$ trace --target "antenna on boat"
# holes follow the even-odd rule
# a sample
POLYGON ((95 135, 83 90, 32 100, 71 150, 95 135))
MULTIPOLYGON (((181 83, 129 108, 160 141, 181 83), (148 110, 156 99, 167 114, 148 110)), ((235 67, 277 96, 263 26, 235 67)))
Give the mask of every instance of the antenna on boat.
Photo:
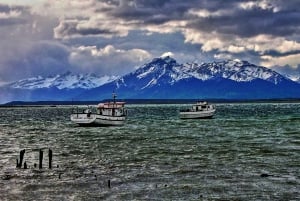
POLYGON ((115 92, 112 93, 113 98, 113 102, 116 103, 116 98, 117 96, 115 92))

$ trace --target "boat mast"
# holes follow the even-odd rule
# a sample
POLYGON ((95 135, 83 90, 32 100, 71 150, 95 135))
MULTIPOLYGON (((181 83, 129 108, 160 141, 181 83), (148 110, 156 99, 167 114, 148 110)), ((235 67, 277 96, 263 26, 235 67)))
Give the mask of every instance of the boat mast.
POLYGON ((117 97, 116 93, 114 93, 112 94, 113 98, 113 102, 115 105, 116 101, 116 97, 117 97))

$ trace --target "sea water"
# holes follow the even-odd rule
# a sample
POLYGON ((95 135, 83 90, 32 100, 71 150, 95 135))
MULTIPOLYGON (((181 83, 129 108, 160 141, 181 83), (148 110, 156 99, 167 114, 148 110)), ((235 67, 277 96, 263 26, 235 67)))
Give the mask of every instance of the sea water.
POLYGON ((30 107, 0 108, 0 200, 300 200, 300 103, 236 103, 232 104, 216 104, 217 111, 213 119, 193 120, 179 120, 179 110, 190 105, 127 105, 128 117, 126 124, 121 127, 79 127, 70 122, 71 107, 62 106, 52 107, 30 107), (25 149, 24 160, 29 168, 16 168, 16 163, 21 149, 25 149), (48 166, 48 149, 53 151, 52 170, 48 166), (43 168, 39 169, 39 150, 43 151, 43 168))

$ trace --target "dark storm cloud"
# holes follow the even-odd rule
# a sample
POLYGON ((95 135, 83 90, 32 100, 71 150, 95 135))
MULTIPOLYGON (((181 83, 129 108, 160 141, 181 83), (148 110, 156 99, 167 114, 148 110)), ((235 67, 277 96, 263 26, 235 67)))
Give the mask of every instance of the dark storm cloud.
POLYGON ((172 0, 161 0, 163 1, 157 0, 150 1, 144 0, 136 0, 134 1, 125 1, 113 10, 110 13, 116 17, 128 20, 137 20, 141 21, 144 25, 151 24, 161 24, 171 20, 176 20, 183 19, 186 12, 193 6, 197 5, 197 0, 192 0, 188 2, 184 2, 172 0))
POLYGON ((56 28, 55 32, 57 33, 57 36, 62 35, 75 36, 80 35, 84 36, 91 35, 99 35, 99 36, 103 35, 116 34, 116 32, 112 31, 109 29, 102 29, 95 27, 80 27, 78 26, 80 22, 81 21, 76 20, 72 20, 70 21, 66 21, 60 22, 60 25, 56 28))
POLYGON ((108 29, 104 29, 90 28, 80 28, 82 29, 78 29, 77 32, 78 33, 84 35, 101 35, 106 34, 104 35, 110 34, 114 34, 117 32, 113 32, 108 29))
MULTIPOLYGON (((211 12, 216 11, 220 11, 224 10, 225 12, 215 16, 212 16, 195 19, 190 21, 189 25, 187 26, 196 30, 203 31, 209 33, 213 31, 222 34, 229 34, 236 35, 242 37, 250 37, 255 36, 261 34, 267 34, 281 36, 286 36, 295 33, 299 31, 300 20, 300 12, 295 10, 296 9, 278 11, 274 12, 274 10, 270 8, 269 9, 255 8, 247 10, 244 10, 238 7, 237 1, 226 4, 224 3, 216 4, 212 3, 211 6, 206 5, 211 12), (215 9, 212 5, 216 6, 215 9)), ((288 1, 285 2, 288 4, 288 1)))
MULTIPOLYGON (((107 15, 126 20, 136 20, 134 28, 150 25, 161 25, 167 22, 175 20, 185 20, 187 23, 186 29, 190 28, 196 31, 210 33, 213 31, 222 34, 227 34, 242 37, 251 37, 263 34, 268 34, 278 36, 288 36, 299 32, 300 14, 300 2, 295 0, 289 1, 277 0, 279 1, 254 1, 232 0, 221 1, 217 0, 195 0, 187 1, 165 0, 136 0, 128 1, 124 0, 116 1, 109 2, 116 7, 105 10, 107 15), (199 10, 201 9, 211 13, 215 12, 220 14, 204 17, 199 17, 188 14, 192 10, 199 10), (248 7, 242 8, 249 3, 248 7)), ((101 30, 96 31, 91 28, 91 34, 101 34, 101 30)), ((99 7, 98 12, 104 12, 99 7)), ((86 34, 88 30, 82 33, 86 34)))
POLYGON ((0 19, 0 22, 1 26, 7 26, 19 24, 23 24, 27 22, 25 19, 15 18, 10 18, 6 19, 0 19))
POLYGON ((2 4, 0 4, 0 26, 6 26, 19 24, 23 24, 27 22, 28 11, 28 7, 16 6, 10 6, 2 4))
MULTIPOLYGON (((49 48, 49 43, 58 44, 54 41, 50 41, 53 37, 53 29, 58 22, 53 17, 37 15, 32 13, 29 7, 23 6, 10 6, 0 5, 0 38, 1 36, 0 45, 0 80, 6 82, 42 74, 46 74, 57 67, 54 67, 64 62, 59 57, 55 58, 51 52, 40 54, 49 48), (56 64, 50 65, 47 64, 48 61, 56 61, 56 64), (41 48, 42 45, 46 48, 41 48)), ((52 52, 60 53, 59 48, 55 48, 52 52)))
MULTIPOLYGON (((242 37, 251 37, 263 34, 268 34, 278 36, 288 36, 299 32, 300 18, 300 1, 285 1, 281 0, 275 1, 254 1, 232 0, 221 1, 217 0, 192 0, 188 1, 166 0, 113 0, 111 1, 97 1, 108 3, 112 7, 97 7, 93 8, 95 15, 100 14, 109 16, 109 20, 115 19, 116 24, 121 20, 128 22, 132 22, 128 26, 128 31, 154 25, 162 25, 165 23, 176 20, 186 21, 186 26, 181 28, 192 29, 196 31, 210 33, 213 31, 222 34, 227 34, 242 37), (204 10, 212 14, 205 17, 194 16, 189 12, 193 10, 195 11, 204 10)), ((58 29, 57 36, 76 35, 109 35, 113 36, 120 33, 114 29, 114 22, 109 26, 98 28, 103 23, 98 20, 98 23, 90 24, 88 28, 81 29, 76 26, 84 21, 77 20, 77 22, 67 21, 58 29)), ((106 19, 103 19, 104 24, 106 19)))
POLYGON ((70 53, 69 48, 61 44, 52 42, 50 41, 42 41, 44 42, 35 43, 25 57, 26 57, 26 64, 30 69, 31 67, 31 73, 35 74, 35 72, 39 72, 42 75, 61 73, 65 72, 65 71, 69 70, 70 66, 68 64, 68 57, 70 53))
POLYGON ((284 53, 274 50, 265 51, 263 55, 266 56, 280 57, 285 56, 295 55, 300 54, 300 49, 298 50, 297 50, 286 52, 282 52, 284 53))
POLYGON ((1 4, 0 2, 0 12, 3 13, 1 12, 7 13, 12 10, 22 10, 26 9, 27 11, 28 7, 24 6, 17 6, 13 5, 15 6, 10 6, 5 4, 1 4))
POLYGON ((69 52, 68 48, 60 44, 56 43, 56 44, 50 41, 46 41, 42 42, 32 43, 27 43, 27 51, 23 52, 16 52, 16 58, 10 58, 4 62, 5 68, 0 69, 1 74, 4 75, 6 80, 13 80, 40 75, 46 76, 50 74, 55 74, 64 72, 71 69, 69 63, 68 65, 68 60, 69 52))
POLYGON ((143 21, 147 24, 148 20, 158 15, 168 16, 168 20, 183 19, 185 14, 189 10, 193 8, 204 8, 208 7, 208 8, 212 7, 213 3, 208 1, 194 0, 187 1, 167 0, 161 0, 163 1, 157 0, 134 0, 132 1, 121 1, 124 2, 120 4, 110 13, 116 16, 126 19, 139 19, 143 21))
POLYGON ((21 72, 14 78, 20 78, 24 74, 32 75, 54 73, 64 69, 76 72, 88 70, 103 73, 108 72, 125 73, 122 66, 126 65, 126 71, 143 62, 138 58, 149 58, 153 56, 159 56, 165 52, 172 52, 180 62, 192 61, 197 56, 201 62, 210 59, 239 58, 259 65, 262 60, 269 66, 279 63, 283 65, 287 63, 294 67, 300 62, 296 55, 300 55, 300 1, 296 0, 248 0, 189 0, 185 1, 177 0, 85 0, 48 1, 44 0, 44 4, 30 3, 25 6, 11 6, 0 4, 0 47, 0 73, 2 80, 9 75, 13 79, 9 69, 16 69, 21 72), (100 67, 105 62, 106 67, 100 67))

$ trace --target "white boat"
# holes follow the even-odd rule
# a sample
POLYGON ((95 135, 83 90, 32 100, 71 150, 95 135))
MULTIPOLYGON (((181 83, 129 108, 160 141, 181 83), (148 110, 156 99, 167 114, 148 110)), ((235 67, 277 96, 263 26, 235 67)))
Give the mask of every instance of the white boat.
POLYGON ((193 119, 208 118, 212 118, 216 110, 214 105, 209 104, 205 101, 201 101, 203 102, 198 102, 195 104, 189 109, 184 110, 180 110, 180 118, 183 119, 193 119))
POLYGON ((116 102, 115 98, 117 97, 114 93, 113 95, 113 101, 104 103, 99 103, 94 109, 93 107, 81 108, 77 107, 74 111, 74 108, 73 111, 71 115, 71 121, 81 126, 119 126, 124 125, 126 119, 127 113, 125 107, 125 102, 116 102))

